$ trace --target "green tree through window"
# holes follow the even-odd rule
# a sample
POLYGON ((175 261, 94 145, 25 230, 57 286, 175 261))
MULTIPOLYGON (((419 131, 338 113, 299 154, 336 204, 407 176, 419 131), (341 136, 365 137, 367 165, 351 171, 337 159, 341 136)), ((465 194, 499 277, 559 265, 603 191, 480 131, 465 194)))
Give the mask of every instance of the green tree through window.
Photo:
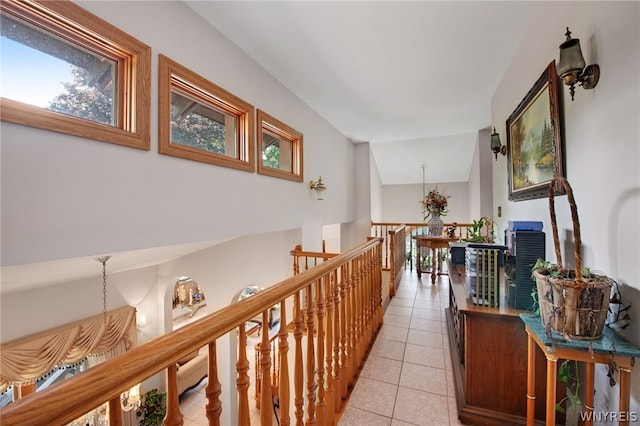
POLYGON ((71 66, 71 72, 74 78, 73 83, 64 83, 64 91, 53 99, 49 104, 48 109, 76 117, 110 125, 114 125, 113 114, 113 85, 111 80, 100 89, 94 85, 89 85, 89 72, 85 69, 80 68, 75 66, 71 66))

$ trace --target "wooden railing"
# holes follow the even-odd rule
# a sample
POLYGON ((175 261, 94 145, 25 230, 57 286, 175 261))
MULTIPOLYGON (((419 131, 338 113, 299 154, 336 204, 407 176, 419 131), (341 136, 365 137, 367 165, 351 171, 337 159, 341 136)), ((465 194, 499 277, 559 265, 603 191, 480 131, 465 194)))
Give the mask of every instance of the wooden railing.
MULTIPOLYGON (((405 236, 406 240, 405 249, 406 250, 405 257, 406 261, 409 262, 411 268, 413 268, 413 262, 416 258, 415 245, 411 239, 412 235, 417 235, 424 234, 428 232, 426 223, 373 222, 371 222, 371 235, 375 237, 379 237, 384 239, 382 251, 382 270, 391 270, 392 247, 391 240, 388 236, 391 231, 395 231, 398 227, 403 226, 405 229, 405 236)), ((444 223, 443 230, 443 234, 449 233, 461 240, 469 238, 473 224, 469 223, 444 223)), ((492 227, 482 227, 483 236, 490 237, 493 231, 492 227)))
POLYGON ((390 251, 390 266, 389 293, 390 297, 395 296, 396 289, 399 284, 405 269, 406 259, 406 227, 402 225, 394 229, 388 231, 388 236, 390 251))
MULTIPOLYGON (((176 390, 176 362, 202 346, 208 346, 209 376, 206 392, 207 403, 204 409, 210 425, 220 425, 223 393, 238 401, 237 425, 249 425, 249 369, 245 323, 260 313, 263 317, 260 348, 260 372, 262 383, 270 383, 271 363, 268 324, 269 309, 278 303, 280 309, 280 327, 278 333, 278 391, 281 425, 334 425, 382 322, 381 277, 381 255, 382 239, 375 238, 248 298, 233 304, 170 333, 158 337, 122 355, 104 362, 82 373, 4 407, 0 415, 0 422, 3 426, 24 425, 64 425, 106 402, 115 408, 119 403, 120 393, 166 369, 168 377, 168 395, 165 425, 173 426, 184 424, 176 390), (236 389, 223 389, 218 378, 216 341, 230 332, 238 333, 238 359, 235 365, 236 389), (293 340, 293 366, 289 365, 290 340, 293 340), (292 315, 291 323, 286 321, 290 311, 292 315)), ((270 426, 274 423, 272 405, 273 397, 270 386, 262 386, 260 424, 270 426)), ((233 367, 224 365, 221 371, 233 367)))
POLYGON ((338 255, 334 253, 303 251, 301 245, 296 245, 294 249, 290 253, 293 257, 293 273, 296 275, 303 271, 307 270, 320 264, 338 255))

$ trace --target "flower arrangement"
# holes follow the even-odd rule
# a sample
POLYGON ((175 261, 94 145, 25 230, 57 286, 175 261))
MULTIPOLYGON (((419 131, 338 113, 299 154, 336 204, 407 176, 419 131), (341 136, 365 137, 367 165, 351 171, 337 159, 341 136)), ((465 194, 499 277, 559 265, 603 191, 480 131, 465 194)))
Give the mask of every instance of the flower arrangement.
POLYGON ((431 216, 445 216, 448 212, 447 205, 448 207, 448 199, 449 197, 440 192, 436 187, 435 189, 431 190, 424 199, 420 201, 423 208, 424 220, 431 216))

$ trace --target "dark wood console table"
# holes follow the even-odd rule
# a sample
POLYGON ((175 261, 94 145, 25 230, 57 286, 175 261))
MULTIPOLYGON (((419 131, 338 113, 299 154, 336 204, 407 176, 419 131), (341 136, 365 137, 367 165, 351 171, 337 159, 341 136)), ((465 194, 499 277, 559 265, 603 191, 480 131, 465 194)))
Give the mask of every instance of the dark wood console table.
MULTIPOLYGON (((466 290, 466 281, 464 265, 454 265, 449 262, 450 297, 447 320, 456 394, 458 417, 463 424, 478 425, 527 425, 527 372, 528 338, 519 315, 525 311, 509 308, 505 298, 504 279, 501 275, 500 305, 496 308, 474 305, 466 290)), ((545 390, 546 364, 543 356, 538 356, 535 361, 536 371, 536 389, 545 390)), ((534 413, 538 423, 543 424, 545 417, 545 402, 546 392, 540 392, 535 402, 534 413)), ((564 393, 564 383, 558 383, 559 394, 564 393)), ((559 413, 558 420, 564 424, 564 418, 559 413)))

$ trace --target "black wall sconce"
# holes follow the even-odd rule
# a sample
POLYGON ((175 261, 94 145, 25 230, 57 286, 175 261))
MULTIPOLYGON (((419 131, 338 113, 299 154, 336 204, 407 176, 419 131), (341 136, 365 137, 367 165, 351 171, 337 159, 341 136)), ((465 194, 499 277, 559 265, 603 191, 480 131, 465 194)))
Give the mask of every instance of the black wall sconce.
POLYGON ((504 156, 507 152, 507 148, 506 145, 502 145, 500 139, 499 135, 496 131, 494 126, 493 131, 491 135, 491 149, 495 156, 496 162, 498 157, 498 153, 500 153, 504 156))
POLYGON ((575 88, 575 84, 580 83, 584 89, 591 89, 595 88, 599 80, 600 70, 597 64, 589 65, 585 67, 586 63, 582 54, 580 44, 580 39, 571 39, 571 33, 567 26, 566 39, 559 47, 560 53, 557 69, 558 74, 566 85, 570 86, 570 92, 572 101, 574 100, 575 88))

